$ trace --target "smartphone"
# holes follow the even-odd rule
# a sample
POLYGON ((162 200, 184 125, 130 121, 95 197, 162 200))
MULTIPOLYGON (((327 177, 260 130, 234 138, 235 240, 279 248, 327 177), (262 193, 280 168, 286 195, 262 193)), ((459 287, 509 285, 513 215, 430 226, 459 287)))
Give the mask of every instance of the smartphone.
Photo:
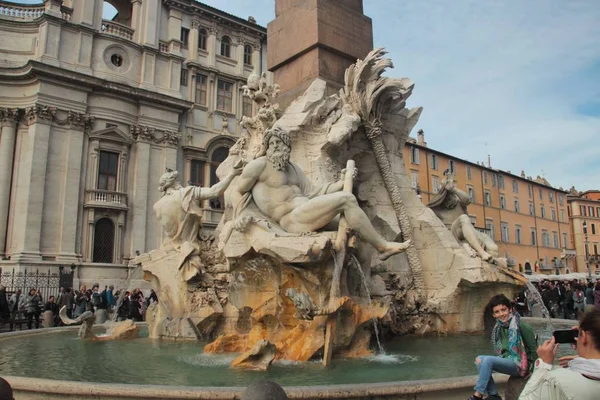
POLYGON ((553 333, 554 338, 556 343, 576 343, 576 338, 577 338, 579 334, 579 330, 577 329, 569 329, 567 330, 555 330, 553 333))

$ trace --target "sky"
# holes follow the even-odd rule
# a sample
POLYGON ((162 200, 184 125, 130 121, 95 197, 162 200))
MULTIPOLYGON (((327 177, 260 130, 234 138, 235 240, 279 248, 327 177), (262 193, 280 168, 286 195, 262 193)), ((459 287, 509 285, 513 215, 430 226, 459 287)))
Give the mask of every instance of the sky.
MULTIPOLYGON (((524 169, 526 176, 543 176, 555 187, 569 188, 573 185, 579 190, 600 189, 600 21, 600 0, 364 0, 364 13, 373 20, 374 47, 385 47, 395 66, 386 75, 396 77, 408 77, 416 83, 407 107, 423 106, 424 110, 413 134, 422 128, 429 147, 473 162, 486 160, 489 153, 492 167, 518 174, 524 169)), ((274 0, 205 0, 204 3, 245 19, 251 15, 264 27, 274 18, 274 0)))

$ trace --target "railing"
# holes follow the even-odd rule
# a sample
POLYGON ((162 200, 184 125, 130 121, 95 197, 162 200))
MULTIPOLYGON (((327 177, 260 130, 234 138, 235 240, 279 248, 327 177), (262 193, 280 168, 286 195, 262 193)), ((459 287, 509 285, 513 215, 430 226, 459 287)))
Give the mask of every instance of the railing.
POLYGON ((101 30, 102 32, 108 34, 124 38, 128 40, 133 40, 134 29, 122 24, 112 21, 104 20, 102 21, 101 30))
POLYGON ((45 4, 38 4, 32 5, 18 4, 4 1, 0 1, 0 17, 6 17, 25 20, 34 20, 40 17, 44 14, 46 9, 45 4))
POLYGON ((168 53, 169 51, 169 46, 167 42, 161 40, 160 42, 159 40, 159 51, 161 52, 168 53))
POLYGON ((62 17, 65 21, 70 22, 72 18, 73 9, 65 6, 61 6, 61 13, 62 17))
POLYGON ((110 205, 123 207, 127 207, 127 194, 119 192, 97 189, 87 190, 86 203, 91 205, 96 204, 101 204, 104 206, 110 206, 110 205))

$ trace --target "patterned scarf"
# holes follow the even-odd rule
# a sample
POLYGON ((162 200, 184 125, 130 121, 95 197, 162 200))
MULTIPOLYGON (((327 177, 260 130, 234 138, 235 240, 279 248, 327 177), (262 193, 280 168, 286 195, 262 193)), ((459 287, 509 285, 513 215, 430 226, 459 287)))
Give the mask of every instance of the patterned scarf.
POLYGON ((521 336, 520 328, 520 315, 516 312, 514 312, 506 324, 497 319, 492 334, 492 342, 496 353, 500 356, 502 355, 502 343, 500 335, 500 328, 508 328, 508 359, 514 361, 517 366, 520 375, 525 377, 529 372, 529 368, 527 356, 525 349, 524 343, 521 336))

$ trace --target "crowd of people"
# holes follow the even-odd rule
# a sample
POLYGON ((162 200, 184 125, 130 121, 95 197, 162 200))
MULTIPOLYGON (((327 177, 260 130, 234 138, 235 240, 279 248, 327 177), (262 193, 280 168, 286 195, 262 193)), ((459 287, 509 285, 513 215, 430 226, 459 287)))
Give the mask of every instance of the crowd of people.
MULTIPOLYGON (((575 279, 570 281, 559 281, 543 280, 539 283, 533 283, 536 287, 540 294, 545 307, 548 311, 551 318, 579 319, 586 309, 600 308, 600 278, 593 282, 589 280, 579 280, 575 279)), ((514 301, 516 309, 521 315, 531 316, 534 303, 536 302, 524 288, 514 301)))
POLYGON ((117 320, 133 319, 135 321, 145 321, 145 313, 148 306, 153 302, 159 302, 156 293, 151 289, 148 297, 138 288, 126 291, 122 296, 119 290, 115 292, 113 285, 107 286, 101 291, 98 284, 94 284, 90 290, 84 284, 77 291, 70 288, 60 288, 57 295, 50 295, 45 302, 39 289, 32 288, 25 294, 19 289, 12 293, 7 293, 6 288, 0 285, 0 324, 8 323, 11 332, 17 324, 26 323, 28 329, 40 328, 40 317, 44 311, 51 311, 53 316, 53 326, 61 326, 62 322, 59 315, 59 310, 65 307, 67 317, 74 319, 87 311, 105 310, 110 314, 117 313, 117 320))

